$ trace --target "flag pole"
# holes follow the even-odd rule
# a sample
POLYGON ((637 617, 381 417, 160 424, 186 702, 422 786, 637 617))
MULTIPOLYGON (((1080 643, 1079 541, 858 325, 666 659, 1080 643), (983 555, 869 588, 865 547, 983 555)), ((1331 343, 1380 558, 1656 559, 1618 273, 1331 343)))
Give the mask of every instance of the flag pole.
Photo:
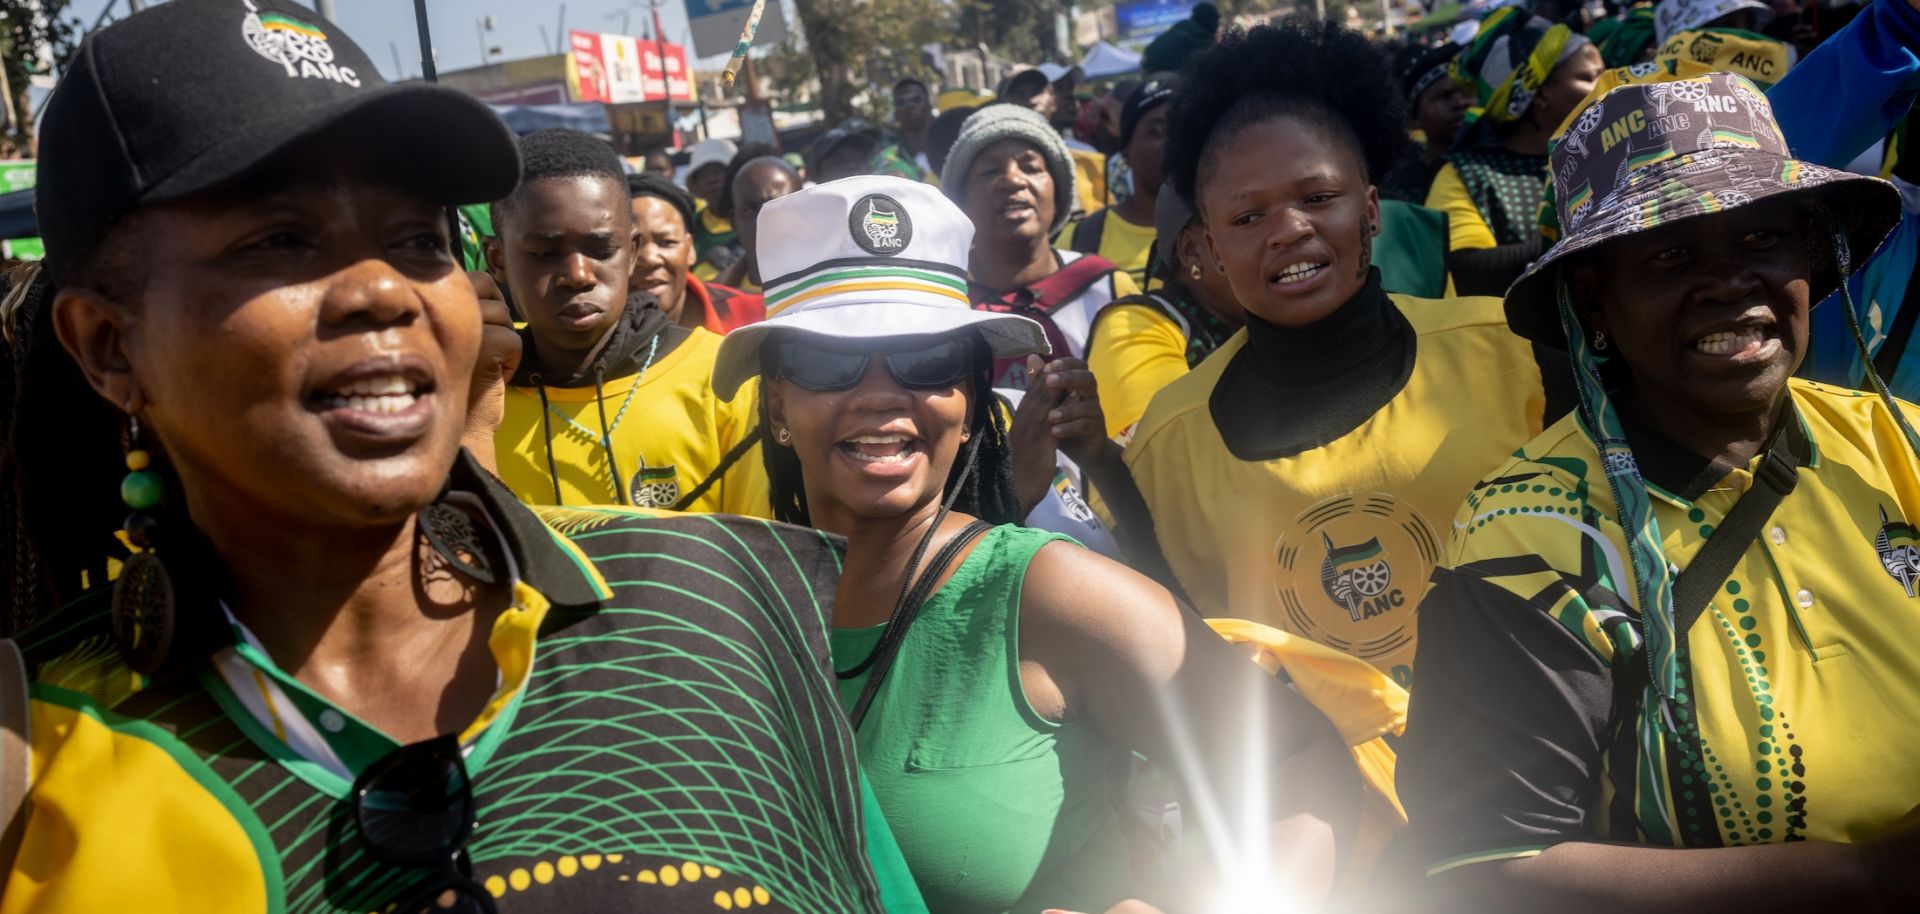
POLYGON ((434 62, 425 0, 413 0, 416 24, 422 57, 422 75, 424 80, 431 83, 437 81, 437 70, 434 62))

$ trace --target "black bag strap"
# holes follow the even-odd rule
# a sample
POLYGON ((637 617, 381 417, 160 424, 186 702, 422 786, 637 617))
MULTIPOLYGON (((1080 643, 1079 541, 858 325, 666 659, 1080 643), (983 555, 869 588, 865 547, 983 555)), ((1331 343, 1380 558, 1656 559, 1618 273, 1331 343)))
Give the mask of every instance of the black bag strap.
POLYGON ((1108 213, 1108 209, 1104 208, 1084 218, 1075 226, 1073 235, 1068 246, 1069 250, 1084 254, 1098 254, 1108 213))
POLYGON ((848 716, 853 730, 857 732, 886 675, 890 670, 907 633, 919 610, 957 556, 982 534, 992 527, 976 518, 947 542, 926 564, 896 611, 880 641, 866 659, 850 670, 835 674, 841 678, 850 678, 865 670, 871 671, 848 716))
MULTIPOLYGON (((1677 652, 1686 649, 1689 629, 1711 601, 1782 501, 1796 486, 1801 457, 1783 429, 1766 452, 1748 491, 1739 499, 1685 569, 1676 577, 1673 589, 1674 628, 1677 652)), ((1650 675, 1644 647, 1631 658, 1626 675, 1616 680, 1616 726, 1624 722, 1632 709, 1637 709, 1650 675)), ((1800 421, 1792 412, 1787 412, 1784 422, 1800 421)))

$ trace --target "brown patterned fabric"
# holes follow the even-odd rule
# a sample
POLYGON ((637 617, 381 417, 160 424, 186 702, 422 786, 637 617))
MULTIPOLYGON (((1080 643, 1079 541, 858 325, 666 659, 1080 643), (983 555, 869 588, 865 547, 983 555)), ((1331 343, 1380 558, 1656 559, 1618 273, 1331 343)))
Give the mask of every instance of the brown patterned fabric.
POLYGON ((1723 212, 1782 193, 1813 192, 1846 230, 1854 263, 1864 262, 1899 219, 1899 195, 1888 183, 1793 160, 1763 93, 1749 79, 1722 72, 1689 79, 1618 87, 1582 110, 1550 154, 1555 210, 1564 235, 1517 280, 1505 296, 1509 321, 1516 333, 1540 344, 1563 348, 1566 340, 1554 305, 1553 278, 1562 259, 1623 236, 1687 218, 1723 212))

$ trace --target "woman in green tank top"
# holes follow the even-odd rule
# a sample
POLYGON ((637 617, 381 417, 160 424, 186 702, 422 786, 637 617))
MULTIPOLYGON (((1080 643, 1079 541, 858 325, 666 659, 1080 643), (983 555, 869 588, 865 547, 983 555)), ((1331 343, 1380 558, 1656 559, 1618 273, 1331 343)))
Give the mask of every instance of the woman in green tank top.
MULTIPOLYGON (((1232 892, 1251 890, 1266 905, 1278 890, 1310 902, 1325 896, 1348 838, 1358 795, 1346 746, 1313 706, 1245 660, 1155 583, 1060 536, 1017 526, 1006 429, 989 384, 994 360, 1045 352, 1044 335, 1031 320, 970 310, 961 291, 972 226, 938 191, 891 177, 862 177, 822 184, 771 203, 758 216, 770 319, 729 334, 716 364, 715 387, 722 397, 761 374, 767 464, 777 516, 847 538, 830 646, 864 767, 926 900, 934 912, 1103 911, 1135 897, 1185 910, 1226 903, 1232 892), (1129 851, 1119 796, 1131 752, 1155 762, 1178 783, 1188 832, 1211 838, 1208 861, 1161 881, 1129 851)), ((1028 412, 1063 440, 1103 426, 1083 362, 1035 362, 1028 412)))

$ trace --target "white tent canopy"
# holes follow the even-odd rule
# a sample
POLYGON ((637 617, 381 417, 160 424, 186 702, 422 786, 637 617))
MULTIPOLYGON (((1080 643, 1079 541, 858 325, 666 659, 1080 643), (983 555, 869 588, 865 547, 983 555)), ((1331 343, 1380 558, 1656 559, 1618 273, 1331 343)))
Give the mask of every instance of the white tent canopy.
POLYGON ((1104 41, 1099 41, 1090 48, 1080 63, 1085 79, 1092 80, 1108 78, 1138 71, 1142 55, 1122 49, 1104 41))

